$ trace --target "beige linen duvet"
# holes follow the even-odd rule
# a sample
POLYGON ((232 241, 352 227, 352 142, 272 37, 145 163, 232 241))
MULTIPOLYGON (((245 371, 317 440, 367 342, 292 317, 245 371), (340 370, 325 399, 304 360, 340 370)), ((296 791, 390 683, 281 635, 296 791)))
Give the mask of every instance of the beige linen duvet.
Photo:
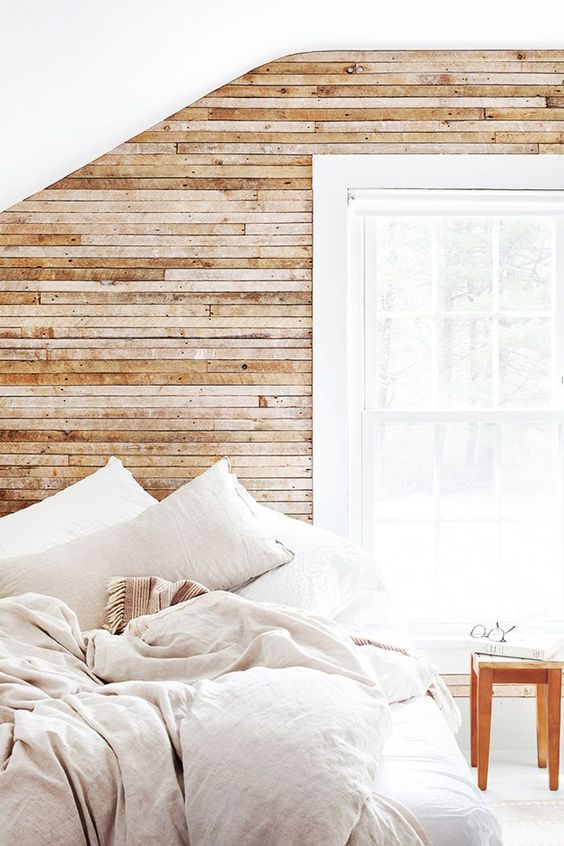
MULTIPOLYGON (((330 622, 279 606, 258 604, 218 590, 132 622, 120 637, 99 629, 83 635, 71 610, 57 599, 32 593, 0 601, 0 842, 34 846, 70 846, 89 844, 140 846, 188 844, 192 846, 418 846, 429 843, 423 831, 406 810, 374 795, 372 788, 380 754, 391 725, 387 697, 378 680, 378 657, 352 644, 348 635, 330 622)), ((406 678, 406 696, 424 692, 413 688, 427 682, 406 678)))

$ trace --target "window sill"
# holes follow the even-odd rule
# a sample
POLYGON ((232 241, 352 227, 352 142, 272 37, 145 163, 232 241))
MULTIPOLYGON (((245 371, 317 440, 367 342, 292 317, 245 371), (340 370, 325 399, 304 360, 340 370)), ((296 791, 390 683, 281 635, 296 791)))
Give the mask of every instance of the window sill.
MULTIPOLYGON (((410 640, 415 648, 429 657, 437 666, 441 673, 454 674, 467 673, 469 666, 469 657, 472 651, 471 639, 468 634, 453 631, 435 632, 435 633, 412 630, 410 634, 410 640)), ((560 623, 552 623, 545 626, 545 630, 556 634, 561 633, 564 638, 564 625, 560 623)))

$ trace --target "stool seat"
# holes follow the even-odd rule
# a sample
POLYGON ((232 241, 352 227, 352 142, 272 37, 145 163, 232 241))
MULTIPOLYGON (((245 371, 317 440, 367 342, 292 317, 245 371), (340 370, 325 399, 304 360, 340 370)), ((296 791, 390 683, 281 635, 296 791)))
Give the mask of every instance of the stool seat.
POLYGON ((471 765, 478 769, 478 786, 482 791, 487 789, 491 726, 493 684, 528 684, 536 686, 537 758, 538 766, 544 769, 548 765, 550 790, 557 790, 559 785, 559 767, 561 716, 562 672, 564 661, 536 661, 472 653, 470 664, 471 765))

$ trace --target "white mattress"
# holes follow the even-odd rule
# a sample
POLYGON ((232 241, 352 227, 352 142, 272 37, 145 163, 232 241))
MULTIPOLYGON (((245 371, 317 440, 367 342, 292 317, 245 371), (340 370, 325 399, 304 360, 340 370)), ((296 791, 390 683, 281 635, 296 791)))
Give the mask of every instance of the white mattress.
POLYGON ((375 792, 400 802, 414 814, 423 826, 434 846, 502 846, 501 827, 485 803, 482 795, 475 784, 475 774, 470 771, 445 720, 433 700, 426 696, 391 705, 394 722, 393 731, 385 746, 379 774, 375 786, 375 792))

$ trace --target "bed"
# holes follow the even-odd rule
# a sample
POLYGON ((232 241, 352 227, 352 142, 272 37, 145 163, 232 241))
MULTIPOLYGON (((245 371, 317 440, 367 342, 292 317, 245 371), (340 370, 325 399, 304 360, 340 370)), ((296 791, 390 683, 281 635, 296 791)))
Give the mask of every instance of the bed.
POLYGON ((426 660, 387 645, 397 637, 387 616, 388 598, 376 564, 353 545, 257 505, 241 487, 225 459, 158 505, 116 461, 81 483, 79 491, 0 520, 0 820, 4 834, 28 844, 190 844, 196 846, 320 844, 403 846, 501 846, 500 828, 475 786, 449 726, 454 712, 434 667, 426 660))
POLYGON ((401 802, 418 818, 434 846, 500 846, 502 841, 499 827, 478 789, 452 733, 433 700, 428 695, 392 705, 393 729, 385 745, 374 788, 376 792, 401 802))

